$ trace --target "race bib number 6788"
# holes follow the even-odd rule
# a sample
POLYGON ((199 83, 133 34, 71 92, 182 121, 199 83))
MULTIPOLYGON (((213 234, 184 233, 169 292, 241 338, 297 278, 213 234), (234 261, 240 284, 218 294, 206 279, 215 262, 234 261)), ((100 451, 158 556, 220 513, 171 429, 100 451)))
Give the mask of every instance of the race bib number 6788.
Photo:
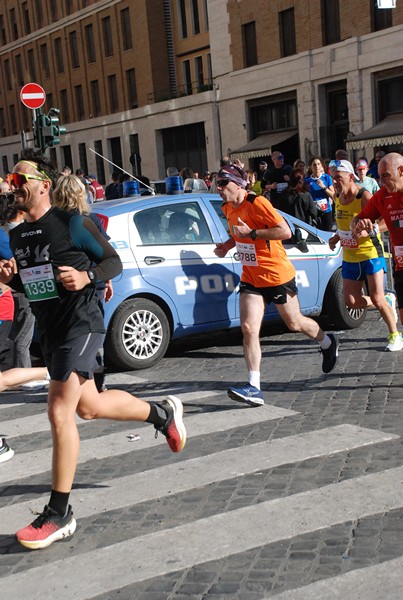
POLYGON ((52 264, 46 264, 44 265, 22 269, 19 272, 28 300, 32 302, 47 300, 57 298, 59 297, 57 292, 56 281, 53 272, 52 264))

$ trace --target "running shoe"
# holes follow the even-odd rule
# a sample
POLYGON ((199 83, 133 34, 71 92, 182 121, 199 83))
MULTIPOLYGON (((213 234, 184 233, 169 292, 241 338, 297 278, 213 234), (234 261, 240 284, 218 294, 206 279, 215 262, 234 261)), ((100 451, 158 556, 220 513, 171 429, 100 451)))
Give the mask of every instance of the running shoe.
POLYGON ((1 438, 0 441, 1 441, 0 452, 0 463, 5 462, 9 460, 14 456, 14 452, 8 445, 5 438, 1 438))
POLYGON ((173 452, 177 453, 183 450, 186 442, 186 430, 183 421, 183 406, 179 398, 172 396, 168 396, 168 399, 161 404, 168 415, 166 422, 160 427, 156 427, 156 438, 159 430, 166 437, 168 445, 173 452))
POLYGON ((396 322, 397 324, 398 320, 398 315, 396 307, 396 296, 393 292, 389 292, 385 294, 385 298, 387 302, 392 309, 396 322))
POLYGON ((331 346, 327 349, 321 349, 322 355, 323 355, 322 370, 325 373, 330 373, 334 368, 337 362, 338 355, 339 341, 339 337, 335 334, 327 334, 331 340, 331 346))
POLYGON ((30 525, 20 530, 16 533, 16 537, 20 544, 27 548, 34 550, 44 548, 56 541, 72 536, 76 528, 76 522, 74 518, 71 505, 68 506, 65 515, 61 516, 47 505, 45 505, 44 510, 30 525))
POLYGON ((403 342, 402 335, 400 332, 396 332, 388 335, 387 340, 388 342, 386 347, 385 350, 393 352, 402 350, 403 346, 403 342))
POLYGON ((19 389, 27 391, 40 391, 48 388, 50 383, 48 379, 44 380, 38 380, 32 381, 22 384, 19 385, 18 388, 19 389))
POLYGON ((240 388, 231 387, 227 391, 227 393, 230 398, 239 402, 243 402, 251 406, 259 406, 264 405, 264 399, 263 392, 259 389, 255 387, 248 383, 244 387, 240 388))

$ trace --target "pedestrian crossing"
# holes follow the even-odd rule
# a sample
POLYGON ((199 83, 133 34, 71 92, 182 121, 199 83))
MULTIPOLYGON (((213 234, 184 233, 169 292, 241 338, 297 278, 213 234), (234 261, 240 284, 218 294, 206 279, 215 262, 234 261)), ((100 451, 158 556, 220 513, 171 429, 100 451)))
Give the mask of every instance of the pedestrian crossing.
MULTIPOLYGON (((102 461, 140 462, 145 453, 153 459, 147 468, 124 474, 120 470, 88 487, 81 471, 79 487, 73 491, 71 500, 78 524, 76 535, 68 541, 34 553, 24 550, 13 541, 13 532, 32 519, 31 511, 41 510, 48 497, 46 486, 41 485, 29 499, 18 489, 35 488, 35 481, 49 481, 51 442, 44 448, 30 452, 18 452, 18 440, 49 430, 45 405, 38 404, 36 414, 28 417, 2 419, 2 427, 16 453, 14 458, 0 467, 0 481, 3 492, 0 496, 0 552, 8 555, 6 565, 0 566, 0 583, 3 594, 18 599, 28 595, 33 600, 51 596, 64 600, 147 598, 147 582, 152 582, 150 589, 162 589, 162 582, 179 580, 193 570, 235 557, 241 561, 259 548, 308 535, 400 509, 403 503, 403 466, 334 481, 295 493, 285 493, 270 499, 259 497, 259 481, 267 481, 271 486, 281 481, 281 474, 293 470, 297 477, 319 461, 392 443, 400 438, 388 432, 346 423, 285 435, 255 439, 255 429, 282 425, 299 416, 298 412, 267 404, 257 409, 231 403, 220 391, 178 392, 184 404, 188 441, 184 452, 161 459, 160 446, 167 443, 162 435, 155 439, 153 426, 132 424, 118 432, 82 439, 79 465, 89 471, 102 461), (104 519, 116 521, 116 533, 112 536, 98 524, 100 514, 104 519), (232 446, 217 448, 212 441, 219 436, 231 436, 232 446), (234 497, 255 490, 250 502, 234 497), (222 490, 234 500, 230 507, 223 503, 222 490), (148 519, 137 524, 137 513, 145 513, 148 519), (130 442, 128 436, 134 432, 140 436, 136 442, 130 442), (241 486, 246 480, 254 490, 241 486), (155 519, 150 525, 149 507, 155 519)), ((387 575, 403 564, 398 558, 303 586, 297 585, 276 595, 261 583, 252 599, 277 597, 284 600, 345 598, 358 600, 355 589, 367 590, 366 599, 372 600, 373 582, 385 580, 386 598, 393 600, 401 590, 401 579, 387 575)), ((178 583, 178 590, 162 591, 154 598, 208 598, 197 587, 189 588, 186 597, 178 583)), ((241 598, 240 588, 230 588, 220 597, 241 598)), ((77 421, 83 434, 95 427, 94 422, 77 421)))

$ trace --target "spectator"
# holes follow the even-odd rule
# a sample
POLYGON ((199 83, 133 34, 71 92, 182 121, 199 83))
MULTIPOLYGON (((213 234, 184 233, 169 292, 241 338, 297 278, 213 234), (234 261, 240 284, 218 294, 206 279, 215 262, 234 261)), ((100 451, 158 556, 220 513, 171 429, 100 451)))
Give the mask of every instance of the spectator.
POLYGON ((247 191, 252 191, 258 195, 261 195, 262 191, 261 190, 261 182, 257 179, 257 175, 256 172, 250 169, 246 171, 248 182, 246 186, 247 191))
POLYGON ((89 188, 92 195, 93 201, 94 202, 105 200, 105 192, 103 187, 97 180, 95 175, 91 174, 87 178, 90 183, 89 184, 89 188))
POLYGON ((320 229, 327 231, 331 231, 333 226, 333 220, 332 205, 335 195, 335 193, 331 176, 325 173, 323 161, 320 157, 316 156, 311 159, 309 167, 311 173, 306 179, 309 191, 317 207, 319 216, 318 225, 320 229))
POLYGON ((335 159, 338 160, 347 160, 349 159, 347 151, 343 149, 337 149, 335 153, 335 159))
POLYGON ((281 193, 281 210, 313 226, 317 226, 318 213, 318 209, 309 192, 307 184, 305 180, 304 171, 301 169, 293 169, 290 175, 289 186, 281 193))
POLYGON ((368 169, 368 165, 367 161, 365 157, 362 157, 357 160, 356 167, 356 172, 358 179, 357 184, 369 191, 372 195, 379 190, 379 186, 376 179, 367 176, 368 169))
POLYGON ((229 156, 223 156, 220 160, 220 168, 227 166, 231 164, 231 160, 230 160, 229 156))
POLYGON ((258 165, 258 169, 257 178, 260 182, 262 178, 264 173, 268 168, 268 164, 266 161, 262 160, 261 160, 258 165))
POLYGON ((203 174, 202 178, 205 182, 207 186, 208 189, 210 189, 211 185, 211 175, 209 171, 204 171, 203 174))
POLYGON ((383 151, 377 151, 374 157, 371 161, 369 167, 369 169, 367 175, 373 178, 379 183, 378 165, 381 159, 385 156, 385 152, 383 151))
POLYGON ((112 182, 107 185, 105 189, 105 199, 107 200, 111 200, 119 198, 119 172, 117 171, 113 171, 111 175, 112 182))
POLYGON ((289 177, 292 170, 292 166, 284 163, 284 156, 279 150, 272 153, 271 158, 273 162, 273 167, 266 170, 263 175, 261 182, 262 192, 268 192, 270 196, 270 200, 275 208, 279 208, 280 196, 281 192, 288 186, 289 177))
POLYGON ((305 174, 305 170, 306 166, 305 163, 302 159, 298 158, 300 159, 296 159, 293 164, 293 169, 299 169, 303 171, 305 174))

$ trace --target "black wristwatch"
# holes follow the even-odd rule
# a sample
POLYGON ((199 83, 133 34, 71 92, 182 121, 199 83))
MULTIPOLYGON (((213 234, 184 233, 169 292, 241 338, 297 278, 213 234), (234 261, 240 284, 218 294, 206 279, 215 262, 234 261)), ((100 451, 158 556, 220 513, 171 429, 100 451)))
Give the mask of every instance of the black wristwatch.
POLYGON ((89 278, 91 283, 95 282, 95 276, 93 271, 88 269, 87 274, 89 278))
POLYGON ((256 230, 254 229, 253 228, 250 232, 250 237, 252 240, 256 240, 256 230))

